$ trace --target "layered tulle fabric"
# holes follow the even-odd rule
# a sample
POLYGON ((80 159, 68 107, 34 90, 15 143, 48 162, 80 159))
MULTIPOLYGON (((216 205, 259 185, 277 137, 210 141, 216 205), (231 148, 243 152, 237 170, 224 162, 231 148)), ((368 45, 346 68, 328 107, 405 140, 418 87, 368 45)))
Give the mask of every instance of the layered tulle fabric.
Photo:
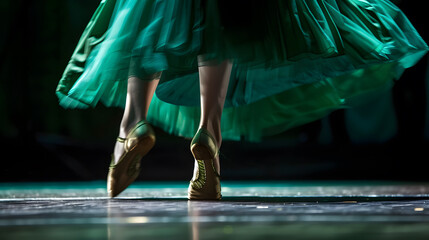
POLYGON ((389 89, 405 68, 413 66, 427 51, 428 47, 404 15, 395 5, 385 0, 284 0, 274 1, 237 0, 233 1, 221 0, 107 0, 102 2, 87 27, 57 88, 57 93, 61 105, 67 108, 79 108, 94 107, 100 102, 108 106, 124 107, 125 103, 127 80, 130 75, 146 80, 155 73, 162 71, 162 76, 149 110, 148 120, 170 133, 191 138, 198 127, 200 114, 199 101, 198 56, 211 61, 233 60, 233 67, 224 112, 222 116, 222 132, 224 139, 238 139, 257 140, 266 135, 275 134, 322 117, 336 109, 352 106, 367 94, 389 89))

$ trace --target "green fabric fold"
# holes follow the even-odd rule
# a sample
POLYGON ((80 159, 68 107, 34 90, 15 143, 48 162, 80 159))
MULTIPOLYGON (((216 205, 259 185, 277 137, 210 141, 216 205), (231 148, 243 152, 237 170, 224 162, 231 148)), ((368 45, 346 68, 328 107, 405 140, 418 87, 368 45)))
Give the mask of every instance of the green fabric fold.
POLYGON ((231 59, 234 64, 222 119, 222 134, 225 139, 256 141, 267 135, 275 134, 322 117, 334 110, 355 105, 367 94, 389 89, 401 75, 404 69, 413 66, 428 51, 428 47, 400 9, 387 0, 323 0, 281 0, 275 1, 237 0, 233 1, 221 0, 138 0, 103 0, 84 32, 57 88, 57 95, 62 106, 66 108, 83 108, 94 107, 99 103, 113 107, 124 107, 128 75, 135 75, 141 78, 162 71, 162 77, 149 111, 148 120, 171 134, 190 137, 195 133, 199 120, 199 86, 197 57, 201 55, 207 60, 218 60, 231 59))

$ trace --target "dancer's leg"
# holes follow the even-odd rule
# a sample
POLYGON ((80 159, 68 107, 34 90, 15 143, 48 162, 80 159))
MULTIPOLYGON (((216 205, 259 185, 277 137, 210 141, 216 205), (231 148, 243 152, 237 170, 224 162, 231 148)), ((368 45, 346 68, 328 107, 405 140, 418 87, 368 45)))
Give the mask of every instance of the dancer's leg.
MULTIPOLYGON (((125 108, 122 120, 120 126, 119 137, 125 138, 130 130, 140 121, 146 119, 150 103, 153 96, 156 88, 159 82, 159 76, 155 79, 151 80, 142 80, 136 77, 130 77, 128 80, 127 91, 127 95, 125 108)), ((114 149, 114 158, 116 164, 123 152, 124 152, 123 143, 117 142, 114 149)))
MULTIPOLYGON (((199 128, 205 128, 210 132, 215 139, 218 147, 220 147, 222 142, 221 129, 220 123, 230 77, 232 66, 232 64, 228 59, 219 64, 202 66, 199 67, 200 89, 201 113, 200 123, 199 128)), ((216 169, 220 174, 220 167, 219 158, 217 157, 214 163, 216 169)))

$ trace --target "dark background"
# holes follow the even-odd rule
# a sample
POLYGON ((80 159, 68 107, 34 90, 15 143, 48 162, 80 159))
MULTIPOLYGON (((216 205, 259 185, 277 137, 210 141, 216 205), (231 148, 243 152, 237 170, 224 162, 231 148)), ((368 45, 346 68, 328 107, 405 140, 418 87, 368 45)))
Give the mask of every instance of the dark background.
MULTIPOLYGON (((69 181, 102 180, 106 178, 111 153, 118 130, 122 109, 99 107, 88 110, 65 110, 58 105, 54 90, 82 33, 100 0, 1 0, 0 5, 0 115, 0 139, 1 153, 0 182, 21 181, 69 181)), ((407 70, 393 90, 373 97, 359 108, 337 111, 323 119, 272 137, 260 143, 236 142, 224 142, 221 155, 223 180, 388 180, 428 181, 429 118, 428 101, 429 70, 427 56, 416 66, 407 70)), ((190 140, 168 135, 156 128, 158 140, 157 145, 143 161, 143 171, 138 180, 188 181, 192 175, 193 161, 189 149, 190 140)), ((416 1, 396 1, 425 40, 429 40, 426 11, 416 1)))

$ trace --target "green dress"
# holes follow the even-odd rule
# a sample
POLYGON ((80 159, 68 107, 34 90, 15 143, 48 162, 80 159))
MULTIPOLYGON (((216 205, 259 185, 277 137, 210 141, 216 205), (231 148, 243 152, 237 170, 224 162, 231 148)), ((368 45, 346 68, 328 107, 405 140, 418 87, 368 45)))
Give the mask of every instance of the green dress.
POLYGON ((268 1, 250 0, 103 0, 85 30, 58 85, 56 92, 61 106, 68 108, 83 108, 94 107, 100 102, 109 107, 124 107, 128 76, 134 75, 144 79, 162 70, 162 76, 149 110, 148 121, 169 133, 192 138, 197 129, 200 119, 198 72, 198 55, 209 61, 233 60, 233 66, 221 124, 223 138, 233 140, 243 139, 254 141, 318 119, 337 109, 354 106, 366 95, 390 89, 405 69, 412 66, 428 51, 428 47, 402 12, 388 0, 272 0, 268 1))

